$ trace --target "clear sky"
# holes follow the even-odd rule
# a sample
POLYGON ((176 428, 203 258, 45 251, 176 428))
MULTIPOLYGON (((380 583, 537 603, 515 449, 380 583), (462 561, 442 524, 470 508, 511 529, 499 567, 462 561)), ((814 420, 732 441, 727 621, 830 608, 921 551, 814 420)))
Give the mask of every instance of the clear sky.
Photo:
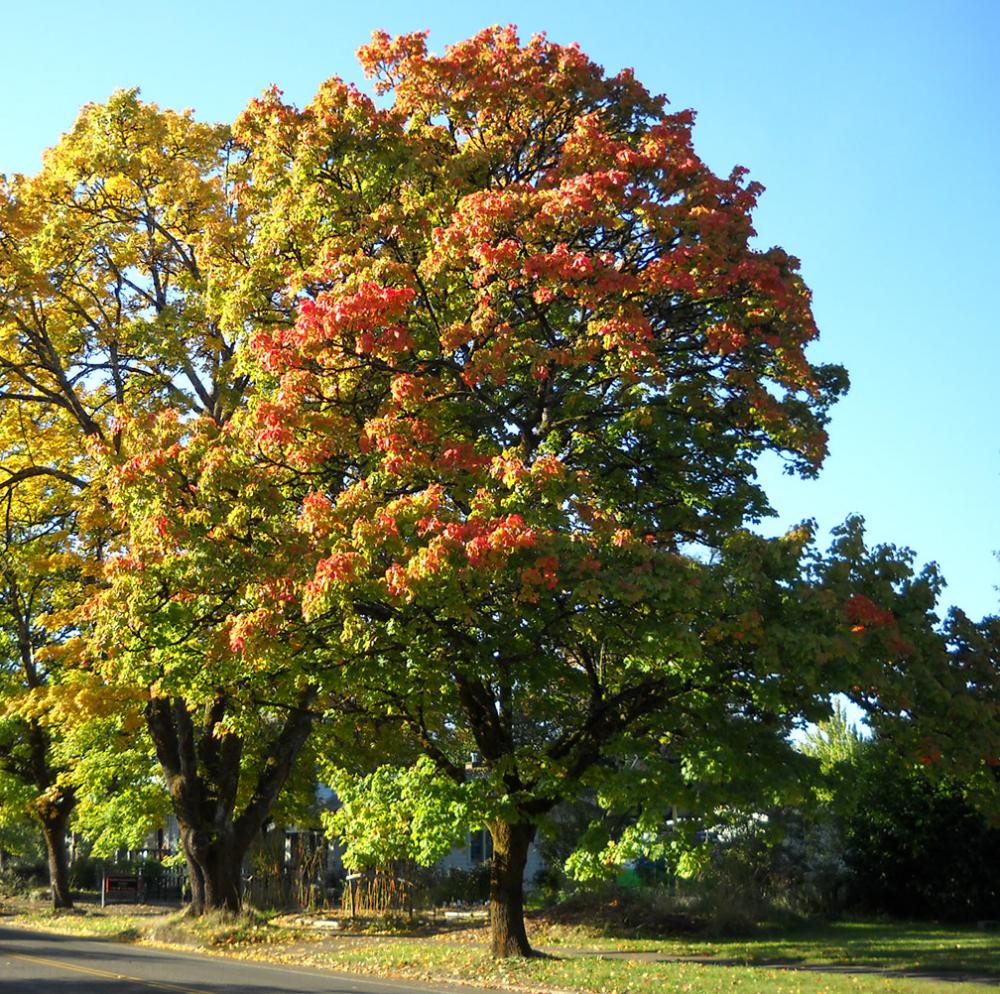
POLYGON ((911 546, 920 560, 937 560, 950 584, 945 597, 975 616, 1000 611, 1000 506, 1000 306, 1000 2, 996 0, 837 0, 701 0, 530 2, 351 2, 180 0, 154 4, 0 0, 4 53, 0 66, 0 172, 34 172, 42 152, 70 126, 81 103, 104 100, 115 88, 139 85, 145 98, 170 107, 192 107, 201 119, 231 121, 250 98, 273 82, 301 105, 330 74, 364 83, 353 53, 376 27, 395 32, 428 28, 436 50, 491 23, 517 23, 525 35, 544 29, 557 42, 576 41, 611 73, 629 65, 649 88, 698 111, 697 151, 718 172, 742 163, 767 188, 756 217, 761 245, 779 244, 801 258, 823 337, 812 355, 848 366, 853 389, 833 414, 830 459, 817 482, 799 483, 767 470, 768 489, 784 523, 815 516, 826 530, 854 511, 866 516, 871 539, 911 546))

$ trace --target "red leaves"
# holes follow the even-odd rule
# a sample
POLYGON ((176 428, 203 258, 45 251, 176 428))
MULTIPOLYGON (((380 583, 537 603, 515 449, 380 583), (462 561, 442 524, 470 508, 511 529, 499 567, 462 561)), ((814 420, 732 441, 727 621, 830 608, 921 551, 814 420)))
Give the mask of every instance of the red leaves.
POLYGON ((933 740, 929 738, 924 738, 920 745, 921 752, 918 757, 920 763, 926 767, 930 767, 940 762, 943 757, 942 751, 937 746, 933 740))
POLYGON ((337 553, 320 561, 317 565, 314 580, 307 585, 307 589, 311 592, 326 588, 332 582, 340 583, 349 581, 355 576, 355 564, 357 560, 357 555, 353 553, 337 553))
POLYGON ((514 552, 522 549, 534 547, 537 541, 535 530, 527 526, 520 515, 511 514, 490 522, 473 521, 461 526, 461 531, 477 533, 466 542, 466 555, 471 566, 490 565, 496 568, 514 552))
POLYGON ((629 358, 638 358, 652 354, 653 331, 650 323, 646 318, 640 316, 631 318, 615 317, 602 323, 599 327, 600 339, 603 346, 607 351, 622 350, 629 358))
POLYGON ((532 565, 522 570, 521 575, 526 600, 537 599, 537 594, 529 588, 540 587, 549 590, 555 589, 558 583, 558 572, 559 560, 554 556, 548 555, 537 558, 532 565))
POLYGON ((415 69, 424 59, 427 53, 426 41, 429 31, 414 32, 394 38, 383 30, 373 31, 371 42, 358 48, 357 55, 367 77, 377 77, 376 92, 382 94, 392 88, 393 80, 407 69, 415 69))
POLYGON ((421 379, 411 374, 399 374, 392 379, 391 386, 391 393, 394 401, 400 404, 410 403, 418 406, 425 398, 429 385, 426 380, 421 379))
POLYGON ((722 355, 728 355, 740 349, 747 341, 747 335, 740 327, 730 322, 722 322, 711 326, 706 331, 706 341, 709 349, 722 355))
POLYGON ((891 626, 895 624, 895 618, 892 612, 880 607, 864 595, 856 593, 852 595, 845 606, 845 612, 847 619, 852 625, 852 631, 858 633, 874 628, 891 626))
POLYGON ((438 459, 438 465, 447 472, 475 473, 490 462, 489 458, 477 455, 472 446, 467 442, 462 441, 454 443, 442 451, 438 459))
POLYGON ((293 433, 288 423, 288 413, 285 407, 270 403, 263 402, 258 405, 257 412, 257 421, 259 426, 257 432, 258 441, 263 445, 268 446, 273 445, 282 446, 291 442, 293 438, 293 433))
POLYGON ((350 342, 350 335, 355 337, 357 351, 362 354, 373 352, 399 352, 412 346, 412 339, 404 325, 397 323, 414 300, 415 292, 410 288, 387 287, 371 281, 363 282, 354 292, 321 294, 315 301, 306 300, 300 305, 293 338, 285 339, 301 347, 350 342))

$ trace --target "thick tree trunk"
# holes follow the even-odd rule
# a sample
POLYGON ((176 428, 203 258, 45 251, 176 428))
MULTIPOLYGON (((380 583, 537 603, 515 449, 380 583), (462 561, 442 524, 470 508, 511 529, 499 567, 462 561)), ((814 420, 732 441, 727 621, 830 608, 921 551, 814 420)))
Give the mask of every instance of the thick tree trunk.
POLYGON ((497 821, 489 826, 493 842, 490 888, 490 949, 493 957, 532 956, 532 951, 525 931, 523 900, 523 879, 529 846, 535 834, 535 828, 532 824, 497 821))
POLYGON ((311 687, 301 692, 298 706, 290 709, 276 735, 265 743, 265 762, 242 814, 236 811, 243 750, 243 738, 229 732, 218 734, 228 703, 225 694, 206 705, 199 729, 183 699, 151 699, 146 708, 147 724, 165 777, 181 833, 191 889, 190 915, 197 916, 210 911, 239 912, 242 902, 242 864, 245 855, 283 787, 311 729, 313 717, 310 706, 317 692, 311 687))
POLYGON ((237 853, 231 850, 216 846, 208 854, 208 873, 206 877, 206 905, 208 909, 238 912, 242 905, 242 871, 243 853, 237 853))
POLYGON ((47 854, 53 909, 65 909, 74 907, 69 882, 69 864, 66 837, 69 817, 74 806, 74 798, 70 795, 61 795, 55 800, 45 799, 36 803, 36 809, 41 825, 47 854))
POLYGON ((205 904, 205 911, 220 911, 239 912, 242 904, 242 864, 244 852, 234 846, 232 838, 214 838, 200 853, 199 860, 204 878, 205 904))
POLYGON ((242 865, 245 851, 236 844, 231 832, 219 835, 182 826, 182 841, 188 865, 192 894, 190 914, 197 916, 209 911, 221 911, 240 912, 242 900, 242 865))

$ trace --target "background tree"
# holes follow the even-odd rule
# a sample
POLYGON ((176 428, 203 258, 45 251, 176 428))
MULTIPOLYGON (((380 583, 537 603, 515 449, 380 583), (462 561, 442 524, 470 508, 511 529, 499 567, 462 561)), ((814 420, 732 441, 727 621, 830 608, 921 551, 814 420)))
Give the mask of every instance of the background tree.
MULTIPOLYGON (((94 671, 114 683, 151 688, 139 703, 171 797, 189 867, 194 911, 241 907, 243 857, 273 811, 279 795, 300 759, 318 709, 316 656, 325 661, 318 633, 304 626, 292 592, 300 544, 283 514, 283 497, 275 482, 240 455, 238 419, 221 426, 211 419, 181 422, 169 412, 127 428, 126 437, 143 446, 143 456, 113 474, 109 488, 110 504, 121 517, 121 552, 107 562, 106 589, 87 606, 92 626, 90 649, 94 671)), ((306 778, 306 804, 313 799, 315 780, 306 778)))
POLYGON ((63 611, 78 602, 88 580, 86 556, 81 553, 75 487, 46 471, 54 454, 60 453, 73 435, 62 416, 36 418, 37 412, 6 405, 0 408, 0 444, 6 473, 22 477, 18 486, 0 484, 0 700, 0 781, 4 807, 19 806, 0 818, 17 822, 26 814, 41 831, 47 855, 54 908, 72 907, 65 835, 78 798, 70 778, 71 762, 61 748, 61 732, 45 720, 43 699, 60 672, 59 660, 52 655, 71 633, 63 611))
MULTIPOLYGON (((131 508, 138 517, 129 522, 110 485, 144 473, 169 423, 177 439, 203 422, 217 432, 240 406, 248 381, 233 364, 243 325, 225 321, 212 265, 223 271, 247 252, 249 233, 234 204, 229 130, 142 103, 133 90, 84 108, 73 130, 47 155, 39 175, 5 180, 0 199, 0 400, 5 416, 24 416, 38 426, 59 418, 66 426, 63 444, 27 465, 0 448, 0 488, 9 493, 37 480, 67 484, 80 524, 79 548, 95 578, 107 564, 111 588, 125 599, 104 598, 104 614, 120 611, 118 649, 145 650, 144 638, 124 638, 141 624, 153 642, 175 623, 174 589, 147 590, 130 598, 114 575, 122 571, 121 542, 156 527, 157 516, 131 508)), ((214 666, 210 639, 198 654, 194 638, 185 644, 187 681, 155 652, 153 668, 131 665, 126 653, 102 653, 98 643, 71 640, 62 652, 62 666, 75 674, 64 690, 49 696, 60 717, 102 728, 116 708, 115 727, 123 733, 144 725, 157 753, 182 831, 194 896, 193 908, 239 906, 239 887, 229 846, 240 771, 246 766, 268 788, 255 797, 264 818, 291 765, 281 750, 290 742, 300 749, 305 711, 282 701, 253 732, 253 749, 244 750, 239 706, 249 704, 231 691, 248 673, 214 666)), ((300 685, 291 702, 302 704, 312 692, 300 685)), ((220 590, 220 601, 233 592, 232 574, 220 590)), ((168 584, 171 571, 163 569, 158 581, 168 584)), ((86 617, 77 615, 75 625, 86 630, 86 617)))
POLYGON ((1000 833, 974 804, 974 786, 950 776, 929 776, 925 766, 902 759, 892 743, 878 740, 869 744, 855 763, 854 804, 845 805, 842 823, 845 861, 851 873, 850 901, 857 910, 903 918, 946 919, 964 921, 995 919, 1000 909, 1000 877, 995 856, 1000 833))
MULTIPOLYGON (((982 794, 976 775, 960 777, 955 767, 925 753, 919 760, 900 749, 899 737, 861 737, 853 733, 842 712, 800 746, 821 761, 824 777, 817 808, 810 812, 810 824, 827 830, 828 844, 839 863, 839 905, 855 912, 884 914, 900 918, 965 920, 992 919, 1000 906, 1000 890, 994 854, 997 842, 997 824, 981 808, 982 794)), ((806 857, 816 859, 815 847, 806 857)))

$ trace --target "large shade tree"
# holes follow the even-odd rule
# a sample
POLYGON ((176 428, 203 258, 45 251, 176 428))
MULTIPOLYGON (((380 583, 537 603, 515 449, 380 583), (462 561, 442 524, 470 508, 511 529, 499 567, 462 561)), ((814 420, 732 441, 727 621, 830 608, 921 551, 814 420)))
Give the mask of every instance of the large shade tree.
MULTIPOLYGON (((64 548, 104 566, 100 589, 74 621, 87 639, 61 636, 60 715, 113 701, 123 729, 145 725, 178 817, 197 910, 239 907, 239 861, 301 759, 321 702, 350 695, 325 727, 340 753, 365 765, 414 760, 404 794, 459 807, 492 832, 492 952, 527 954, 521 884, 528 844, 554 806, 585 788, 632 817, 628 837, 587 839, 596 860, 612 860, 656 835, 666 800, 696 805, 776 787, 793 773, 785 736, 797 718, 823 715, 829 689, 853 687, 859 700, 883 701, 871 675, 882 665, 891 708, 900 706, 898 673, 941 647, 927 635, 936 585, 890 549, 869 551, 852 523, 827 558, 816 553, 808 526, 771 541, 746 531, 770 510, 755 473, 759 456, 776 453, 793 473, 814 475, 825 456, 827 409, 847 385, 843 369, 808 362, 816 328, 796 260, 779 249, 753 249, 751 213, 760 190, 740 170, 719 178, 693 152, 690 113, 670 113, 626 71, 610 78, 576 48, 520 39, 509 29, 490 29, 436 57, 422 35, 378 36, 360 52, 384 102, 334 78, 300 111, 272 91, 250 105, 232 133, 142 104, 132 92, 87 109, 35 178, 5 182, 0 201, 0 403, 43 424, 61 418, 75 441, 58 454, 0 452, 5 493, 42 481, 72 493, 77 535, 64 548)), ((443 819, 416 819, 444 840, 443 819)))
MULTIPOLYGON (((744 531, 769 511, 754 468, 763 452, 780 454, 791 471, 812 476, 824 458, 827 408, 847 385, 842 368, 809 363, 804 349, 818 334, 796 261, 780 249, 754 250, 751 212, 760 190, 738 167, 728 178, 714 175, 691 148, 691 113, 670 113, 626 71, 610 78, 580 51, 535 37, 524 46, 508 27, 488 30, 435 56, 422 35, 377 36, 359 54, 385 100, 382 104, 333 79, 300 111, 272 92, 250 105, 235 133, 247 147, 249 195, 267 199, 255 238, 253 274, 280 269, 299 298, 296 321, 257 335, 251 343, 262 393, 255 410, 260 459, 299 481, 298 532, 314 554, 296 588, 312 624, 340 625, 340 649, 353 692, 376 726, 395 723, 413 756, 424 755, 442 778, 464 786, 469 811, 493 836, 491 916, 494 955, 529 953, 522 912, 522 878, 528 846, 545 815, 584 786, 598 789, 605 803, 639 811, 633 844, 660 822, 664 800, 698 801, 753 785, 746 755, 757 753, 756 776, 786 768, 785 736, 797 716, 821 715, 829 688, 851 682, 862 641, 881 631, 878 659, 906 651, 883 637, 896 619, 865 594, 851 600, 851 579, 880 568, 861 543, 841 541, 835 570, 814 552, 808 527, 770 542, 744 531)), ((622 840, 590 839, 612 859, 622 840)), ((410 788, 429 782, 426 761, 417 765, 410 788)))
MULTIPOLYGON (((52 532, 43 544, 23 529, 12 540, 20 563, 64 536, 62 552, 83 557, 91 589, 77 591, 73 607, 90 606, 63 626, 46 672, 51 708, 57 722, 101 726, 117 708, 116 728, 146 730, 178 818, 192 883, 193 910, 240 905, 239 847, 232 844, 237 805, 249 806, 255 827, 264 822, 304 742, 313 714, 302 705, 314 694, 305 684, 273 695, 271 707, 233 692, 253 681, 215 664, 211 638, 203 634, 217 617, 206 607, 197 636, 186 639, 172 594, 184 591, 183 577, 161 568, 156 589, 120 578, 130 545, 141 554, 146 530, 159 537, 155 520, 120 496, 115 484, 144 468, 171 424, 176 439, 203 423, 220 432, 242 404, 249 381, 235 366, 236 347, 245 325, 225 315, 225 273, 244 263, 251 243, 251 223, 234 202, 236 160, 228 130, 143 103, 135 92, 118 92, 106 104, 85 106, 74 128, 51 150, 37 176, 14 176, 0 185, 0 400, 4 425, 34 425, 25 444, 0 444, 0 494, 30 505, 33 492, 61 488, 62 514, 72 514, 76 532, 52 532), (61 445, 42 444, 56 422, 62 427, 61 445), (167 639, 177 643, 173 655, 163 650, 167 639)), ((213 603, 224 621, 241 567, 221 557, 201 580, 207 583, 232 566, 213 603)), ((9 595, 3 623, 16 635, 18 594, 9 595)), ((236 835, 254 834, 245 817, 236 835)), ((83 727, 74 742, 95 740, 83 727)), ((270 676, 261 672, 259 682, 272 691, 270 676)), ((26 576, 39 573, 26 561, 26 576)))

